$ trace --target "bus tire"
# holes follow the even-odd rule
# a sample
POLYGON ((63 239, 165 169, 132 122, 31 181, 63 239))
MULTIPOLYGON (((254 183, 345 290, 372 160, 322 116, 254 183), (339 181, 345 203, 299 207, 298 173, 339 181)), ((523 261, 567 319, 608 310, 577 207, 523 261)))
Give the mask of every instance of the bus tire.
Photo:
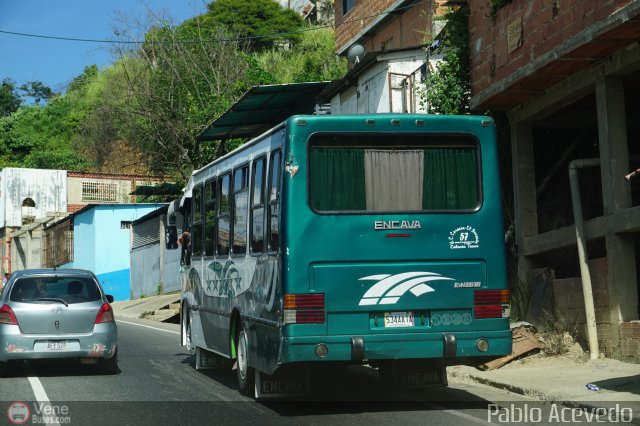
POLYGON ((244 395, 252 395, 254 391, 255 375, 255 370, 248 365, 249 337, 243 324, 239 321, 238 325, 239 329, 237 335, 237 340, 236 344, 237 350, 237 367, 236 369, 238 382, 239 392, 244 395))
POLYGON ((0 377, 7 377, 9 374, 10 369, 9 368, 9 363, 5 361, 5 362, 0 361, 0 377))
POLYGON ((378 367, 378 371, 380 380, 382 385, 387 389, 392 390, 396 388, 395 378, 396 370, 395 366, 396 362, 395 360, 388 360, 380 363, 378 367))
POLYGON ((185 347, 190 357, 195 354, 195 346, 193 345, 191 329, 191 324, 190 311, 187 309, 185 309, 183 317, 183 331, 185 338, 185 347))

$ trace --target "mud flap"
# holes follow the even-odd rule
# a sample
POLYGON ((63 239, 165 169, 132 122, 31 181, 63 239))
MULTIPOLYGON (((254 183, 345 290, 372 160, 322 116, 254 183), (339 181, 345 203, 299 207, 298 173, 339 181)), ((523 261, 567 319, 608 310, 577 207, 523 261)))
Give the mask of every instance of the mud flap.
POLYGON ((386 365, 385 367, 388 384, 395 389, 417 389, 436 386, 448 386, 446 371, 446 367, 422 360, 403 360, 399 361, 393 361, 386 365))
POLYGON ((227 358, 218 355, 208 351, 199 347, 195 347, 195 359, 196 357, 195 366, 196 370, 219 369, 227 369, 231 366, 231 361, 227 358))
POLYGON ((273 375, 269 375, 256 371, 255 380, 255 399, 281 398, 302 397, 310 394, 310 373, 308 367, 298 367, 296 368, 279 368, 273 375))

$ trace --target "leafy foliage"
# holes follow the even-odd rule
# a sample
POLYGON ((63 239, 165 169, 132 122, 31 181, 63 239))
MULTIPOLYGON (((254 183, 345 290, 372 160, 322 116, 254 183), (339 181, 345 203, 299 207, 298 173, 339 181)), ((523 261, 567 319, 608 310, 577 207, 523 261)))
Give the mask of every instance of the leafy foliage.
POLYGON ((242 53, 235 42, 191 42, 195 40, 222 39, 229 36, 225 29, 218 26, 205 28, 188 25, 173 27, 167 25, 157 26, 147 33, 145 45, 136 51, 121 51, 121 59, 118 64, 126 78, 126 90, 129 101, 120 105, 114 115, 121 118, 120 134, 123 138, 133 141, 148 157, 155 170, 163 172, 174 170, 186 178, 193 170, 207 163, 225 150, 225 145, 200 144, 195 137, 215 118, 222 114, 240 96, 253 85, 272 82, 270 76, 256 69, 247 55, 242 53))
POLYGON ((42 83, 38 81, 30 81, 20 86, 20 90, 24 92, 27 97, 33 98, 35 103, 38 104, 43 100, 47 101, 52 98, 55 94, 50 88, 46 86, 42 83))
POLYGON ((7 116, 18 110, 22 102, 20 96, 17 92, 17 90, 13 81, 7 78, 5 78, 0 85, 0 117, 7 116))
POLYGON ((248 38, 247 43, 251 50, 264 50, 285 43, 295 44, 301 38, 295 31, 303 26, 303 20, 297 13, 290 9, 283 8, 273 0, 217 0, 208 4, 208 12, 202 17, 203 25, 211 25, 211 21, 216 24, 225 26, 232 34, 248 38))
POLYGON ((469 113, 470 85, 470 75, 468 55, 468 8, 460 8, 447 12, 446 17, 447 21, 441 46, 435 52, 444 54, 444 59, 437 67, 436 71, 428 75, 425 84, 425 89, 421 92, 420 100, 424 107, 425 103, 429 113, 444 114, 464 114, 469 113))
POLYGON ((69 110, 71 105, 64 99, 55 98, 46 107, 36 106, 23 107, 9 117, 0 118, 0 167, 12 166, 77 170, 84 170, 89 166, 88 161, 75 151, 71 143, 71 135, 76 124, 70 117, 69 110))
POLYGON ((277 82, 281 83, 330 80, 343 77, 347 71, 347 61, 334 54, 335 36, 332 30, 324 28, 303 33, 300 42, 290 50, 274 49, 255 54, 256 59, 261 69, 266 70, 270 75, 277 76, 277 82))
POLYGON ((121 41, 140 40, 136 34, 144 34, 145 44, 116 43, 113 47, 116 63, 100 71, 95 65, 89 66, 69 84, 66 93, 58 95, 39 82, 29 82, 19 88, 6 78, 2 83, 0 96, 0 166, 55 168, 106 172, 143 173, 155 172, 184 180, 196 169, 242 144, 244 140, 198 142, 195 138, 253 85, 334 79, 345 74, 346 63, 334 55, 334 34, 328 29, 300 32, 305 24, 294 11, 282 9, 274 0, 219 0, 209 5, 209 11, 176 27, 163 17, 151 15, 147 23, 122 21, 115 33, 121 41), (248 42, 235 39, 240 35, 256 38, 248 42), (27 96, 35 101, 28 106, 22 102, 27 96))

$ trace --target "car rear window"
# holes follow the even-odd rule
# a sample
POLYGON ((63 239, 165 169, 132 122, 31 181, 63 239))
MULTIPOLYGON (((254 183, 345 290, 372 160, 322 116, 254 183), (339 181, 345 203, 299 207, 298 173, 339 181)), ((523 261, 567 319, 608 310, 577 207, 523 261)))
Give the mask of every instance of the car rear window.
POLYGON ((100 291, 95 281, 84 277, 24 277, 16 280, 11 288, 10 300, 25 303, 36 303, 53 299, 61 299, 70 304, 75 303, 80 303, 99 300, 101 299, 100 291))

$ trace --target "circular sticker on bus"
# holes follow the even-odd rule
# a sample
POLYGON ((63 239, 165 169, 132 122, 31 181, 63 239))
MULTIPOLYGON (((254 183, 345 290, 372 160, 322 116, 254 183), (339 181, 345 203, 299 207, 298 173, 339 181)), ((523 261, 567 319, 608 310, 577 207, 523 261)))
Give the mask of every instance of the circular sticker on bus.
POLYGON ((468 226, 463 226, 455 229, 449 233, 449 241, 450 249, 456 249, 479 248, 479 237, 477 232, 474 227, 468 226))

